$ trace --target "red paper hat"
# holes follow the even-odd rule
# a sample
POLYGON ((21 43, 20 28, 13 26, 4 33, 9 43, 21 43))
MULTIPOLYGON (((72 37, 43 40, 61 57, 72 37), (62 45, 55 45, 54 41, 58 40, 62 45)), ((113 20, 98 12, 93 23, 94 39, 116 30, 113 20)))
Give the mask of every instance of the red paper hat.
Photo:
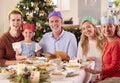
POLYGON ((26 23, 22 25, 22 30, 28 29, 34 31, 35 31, 35 25, 33 24, 26 23))

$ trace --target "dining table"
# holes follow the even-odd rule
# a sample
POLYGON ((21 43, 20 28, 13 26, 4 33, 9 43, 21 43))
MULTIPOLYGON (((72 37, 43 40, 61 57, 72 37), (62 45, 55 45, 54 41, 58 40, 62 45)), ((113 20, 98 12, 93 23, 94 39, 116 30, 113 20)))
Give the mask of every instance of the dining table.
MULTIPOLYGON (((49 79, 50 83, 83 83, 85 77, 85 73, 86 73, 84 69, 79 69, 79 72, 78 70, 77 74, 71 76, 67 76, 63 79, 61 79, 53 80, 49 79)), ((12 83, 7 79, 0 79, 0 83, 12 83)), ((89 63, 89 67, 92 68, 94 68, 95 64, 95 62, 93 61, 89 63)), ((90 79, 91 81, 92 75, 92 73, 89 78, 88 83, 89 83, 90 79)), ((46 81, 45 83, 47 83, 46 81)))
MULTIPOLYGON (((51 80, 50 83, 83 83, 84 75, 85 75, 85 71, 84 70, 80 70, 79 73, 80 74, 75 76, 69 77, 64 78, 66 79, 60 80, 51 80)), ((2 79, 4 80, 0 80, 0 83, 10 83, 10 81, 6 79, 2 79)))

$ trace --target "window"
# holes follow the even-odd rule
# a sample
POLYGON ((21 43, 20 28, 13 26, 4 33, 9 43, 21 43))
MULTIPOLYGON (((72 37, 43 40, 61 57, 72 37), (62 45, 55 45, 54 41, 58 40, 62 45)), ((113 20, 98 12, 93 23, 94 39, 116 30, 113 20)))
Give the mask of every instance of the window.
POLYGON ((61 11, 70 10, 70 0, 52 0, 53 4, 54 5, 55 5, 57 9, 61 11))

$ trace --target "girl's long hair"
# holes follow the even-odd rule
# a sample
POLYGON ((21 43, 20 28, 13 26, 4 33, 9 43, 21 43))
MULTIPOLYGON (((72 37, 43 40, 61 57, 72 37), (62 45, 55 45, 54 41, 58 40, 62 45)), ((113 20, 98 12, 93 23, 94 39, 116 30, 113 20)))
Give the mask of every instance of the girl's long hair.
MULTIPOLYGON (((82 48, 82 53, 83 55, 87 55, 89 47, 88 48, 88 43, 89 41, 87 36, 86 36, 82 33, 81 35, 80 44, 79 44, 82 48)), ((96 45, 98 49, 102 51, 103 44, 102 39, 100 35, 100 33, 98 29, 96 27, 96 25, 95 25, 90 22, 92 25, 93 26, 96 28, 95 31, 96 45)), ((89 21, 88 20, 88 22, 89 22, 89 21)), ((84 23, 85 23, 85 22, 84 21, 84 23)), ((83 23, 82 22, 82 24, 83 24, 83 23)))

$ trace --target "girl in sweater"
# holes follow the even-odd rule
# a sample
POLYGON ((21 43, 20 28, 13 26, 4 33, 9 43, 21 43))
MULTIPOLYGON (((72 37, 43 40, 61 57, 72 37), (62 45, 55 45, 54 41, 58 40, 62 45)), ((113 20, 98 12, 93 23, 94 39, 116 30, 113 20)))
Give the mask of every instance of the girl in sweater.
MULTIPOLYGON (((78 60, 93 61, 95 61, 95 69, 100 69, 101 67, 101 61, 102 45, 102 41, 100 37, 100 35, 97 28, 96 27, 97 22, 94 18, 90 16, 85 16, 87 17, 83 17, 81 25, 82 34, 81 37, 78 47, 78 51, 77 56, 78 60)), ((92 81, 93 80, 94 80, 96 76, 96 75, 92 77, 94 79, 91 80, 91 75, 89 72, 86 72, 86 77, 84 83, 87 83, 89 79, 90 80, 92 81)))

